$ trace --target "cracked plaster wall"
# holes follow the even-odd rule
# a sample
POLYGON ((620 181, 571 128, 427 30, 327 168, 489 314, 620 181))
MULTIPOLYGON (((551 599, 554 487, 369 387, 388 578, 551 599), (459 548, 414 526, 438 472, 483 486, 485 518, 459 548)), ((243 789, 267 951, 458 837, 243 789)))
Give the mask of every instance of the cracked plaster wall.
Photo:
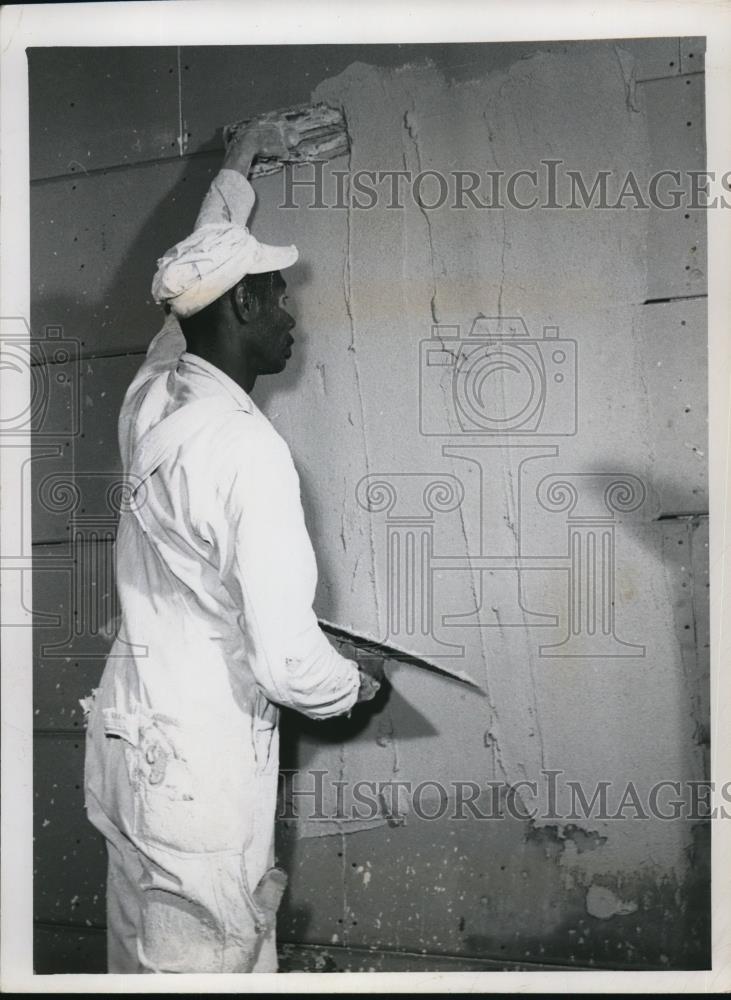
MULTIPOLYGON (((537 613, 566 615, 566 578, 561 572, 483 575, 472 569, 444 572, 434 586, 436 612, 466 613, 483 599, 482 628, 452 629, 448 639, 463 644, 465 654, 444 660, 486 686, 485 699, 409 666, 394 667, 390 723, 395 758, 372 740, 372 730, 345 748, 349 777, 455 780, 491 777, 540 781, 541 768, 559 768, 590 791, 602 779, 622 790, 630 780, 646 793, 654 781, 702 775, 654 519, 658 511, 647 438, 645 366, 638 360, 637 329, 647 292, 647 212, 424 209, 406 195, 404 209, 388 209, 384 198, 370 210, 305 208, 312 190, 295 191, 299 212, 282 210, 282 175, 258 181, 258 224, 268 237, 294 239, 305 265, 291 280, 302 342, 296 366, 268 396, 267 407, 297 458, 322 572, 317 609, 323 618, 383 640, 387 633, 385 520, 357 505, 356 486, 365 473, 449 473, 462 481, 466 498, 460 509, 437 519, 436 550, 457 558, 476 553, 481 524, 484 550, 496 555, 559 556, 566 551, 566 518, 546 513, 535 501, 535 485, 546 473, 632 473, 649 487, 645 502, 635 514, 620 515, 616 528, 617 628, 626 640, 646 646, 644 657, 540 658, 537 613), (495 439, 482 439, 482 496, 477 463, 441 454, 443 442, 459 443, 454 424, 445 438, 428 438, 419 432, 420 344, 435 323, 467 330, 479 315, 522 317, 534 338, 548 325, 577 341, 578 431, 574 437, 532 439, 528 445, 559 445, 559 454, 533 457, 523 440, 495 449, 495 439)), ((556 156, 588 178, 605 169, 622 179, 630 169, 646 191, 651 155, 643 96, 635 89, 633 56, 607 45, 602 51, 538 55, 480 79, 449 83, 434 65, 386 70, 358 63, 318 87, 312 97, 343 107, 352 143, 350 157, 327 164, 323 191, 333 200, 335 170, 516 171, 556 156)), ((581 879, 647 869, 683 879, 691 830, 684 824, 629 820, 620 824, 590 821, 585 825, 602 838, 601 851, 562 853, 561 860, 581 879)), ((429 657, 432 642, 413 635, 409 648, 429 657)), ((330 750, 312 747, 310 762, 326 766, 330 750)), ((448 385, 442 395, 446 423, 454 404, 448 385)), ((424 185, 424 198, 433 202, 437 190, 424 185)), ((561 628, 546 636, 559 642, 561 628)))

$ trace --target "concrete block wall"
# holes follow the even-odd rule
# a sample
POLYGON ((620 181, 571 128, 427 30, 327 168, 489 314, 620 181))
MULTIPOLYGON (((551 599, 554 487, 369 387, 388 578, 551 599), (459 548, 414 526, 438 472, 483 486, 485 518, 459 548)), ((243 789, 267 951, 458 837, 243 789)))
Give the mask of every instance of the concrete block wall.
MULTIPOLYGON (((388 631, 385 524, 357 503, 357 485, 366 473, 452 475, 465 488, 463 513, 442 514, 436 555, 475 555, 478 533, 489 552, 557 557, 565 548, 566 518, 517 520, 518 504, 547 472, 632 473, 648 488, 645 505, 616 519, 618 617, 625 634, 648 649, 643 660, 538 658, 536 646, 561 641, 569 608, 554 574, 445 569, 436 583, 439 614, 466 615, 483 587, 489 617, 475 618, 479 628, 436 629, 437 638, 464 644, 454 663, 488 688, 487 700, 396 661, 388 668, 393 690, 356 734, 341 722, 314 728, 289 715, 284 722, 283 766, 324 769, 345 779, 533 779, 543 763, 587 782, 700 778, 707 773, 708 650, 706 430, 705 225, 702 211, 629 213, 553 224, 541 213, 431 213, 411 203, 402 213, 315 210, 281 211, 282 174, 258 181, 255 226, 263 239, 297 242, 303 259, 289 279, 301 332, 297 355, 282 381, 257 386, 255 395, 293 447, 320 568, 317 613, 342 627, 383 639, 388 631), (419 345, 435 324, 468 326, 478 314, 523 317, 532 335, 551 324, 578 343, 580 431, 573 437, 538 441, 561 449, 561 466, 524 461, 523 441, 485 451, 483 467, 440 451, 463 443, 452 425, 441 439, 419 430, 419 345), (543 613, 558 625, 530 631, 543 613)), ((148 294, 155 258, 185 234, 220 160, 220 125, 242 117, 319 97, 344 106, 354 144, 350 156, 327 165, 326 181, 335 169, 533 169, 541 156, 564 156, 569 167, 637 172, 704 168, 703 39, 665 39, 610 43, 189 49, 30 50, 33 334, 43 352, 48 402, 32 463, 35 639, 36 970, 91 971, 103 968, 104 850, 82 808, 83 727, 78 703, 99 676, 115 610, 110 557, 119 492, 116 415, 122 395, 161 319, 148 294)), ((292 879, 279 926, 292 968, 701 967, 708 961, 707 846, 703 824, 616 824, 423 820, 413 815, 367 824, 280 824, 279 851, 292 879)), ((411 635, 414 652, 429 655, 427 644, 411 635)))

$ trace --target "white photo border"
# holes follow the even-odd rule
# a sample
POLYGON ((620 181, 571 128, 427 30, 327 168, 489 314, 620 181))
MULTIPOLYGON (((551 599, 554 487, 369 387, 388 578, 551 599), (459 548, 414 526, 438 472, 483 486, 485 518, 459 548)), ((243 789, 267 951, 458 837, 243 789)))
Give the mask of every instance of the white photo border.
MULTIPOLYGON (((656 0, 652 3, 624 0, 602 5, 570 0, 496 0, 417 3, 375 0, 367 4, 282 0, 158 0, 154 2, 5 5, 0 13, 0 247, 0 316, 30 316, 28 99, 27 46, 172 46, 263 44, 532 41, 667 36, 706 36, 707 169, 719 176, 731 168, 731 5, 710 0, 656 0)), ((731 886, 722 874, 731 871, 731 823, 713 820, 713 967, 711 971, 625 972, 567 972, 293 973, 285 975, 73 975, 35 976, 32 972, 32 630, 14 627, 2 630, 2 922, 0 957, 3 991, 71 993, 256 992, 467 992, 594 993, 717 992, 731 989, 731 886)), ((731 620, 728 615, 729 469, 731 342, 731 211, 708 209, 709 285, 709 351, 711 647, 711 725, 712 779, 718 784, 731 776, 731 675, 721 669, 731 653, 731 620)), ((1 622, 22 613, 21 595, 9 572, 2 578, 1 622)), ((13 538, 21 512, 6 500, 0 528, 0 552, 13 538)), ((21 412, 23 388, 10 381, 15 398, 0 388, 0 412, 21 412)), ((5 499, 19 487, 5 462, 0 470, 5 499)))

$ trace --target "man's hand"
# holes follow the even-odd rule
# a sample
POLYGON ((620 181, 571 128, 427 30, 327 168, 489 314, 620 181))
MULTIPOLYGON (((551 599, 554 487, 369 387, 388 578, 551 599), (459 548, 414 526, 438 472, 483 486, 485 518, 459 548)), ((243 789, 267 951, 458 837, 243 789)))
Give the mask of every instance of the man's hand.
POLYGON ((378 691, 385 677, 383 656, 358 656, 358 664, 360 672, 360 687, 357 702, 371 700, 378 691))
POLYGON ((286 155, 289 149, 296 145, 299 137, 296 129, 273 122, 253 124, 239 133, 228 147, 223 164, 223 169, 234 169, 247 177, 254 157, 269 158, 286 155))

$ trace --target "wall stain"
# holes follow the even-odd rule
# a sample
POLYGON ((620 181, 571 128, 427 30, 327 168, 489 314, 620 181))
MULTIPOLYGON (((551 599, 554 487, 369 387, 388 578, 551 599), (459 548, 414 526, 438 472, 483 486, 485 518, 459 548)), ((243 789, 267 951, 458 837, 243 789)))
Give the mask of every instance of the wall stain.
POLYGON ((572 823, 561 826, 557 824, 543 825, 539 826, 532 822, 526 827, 525 838, 527 842, 537 843, 543 846, 547 857, 551 859, 557 859, 565 851, 567 842, 571 842, 579 855, 587 851, 593 851, 607 843, 608 837, 602 835, 597 831, 588 831, 572 823))

